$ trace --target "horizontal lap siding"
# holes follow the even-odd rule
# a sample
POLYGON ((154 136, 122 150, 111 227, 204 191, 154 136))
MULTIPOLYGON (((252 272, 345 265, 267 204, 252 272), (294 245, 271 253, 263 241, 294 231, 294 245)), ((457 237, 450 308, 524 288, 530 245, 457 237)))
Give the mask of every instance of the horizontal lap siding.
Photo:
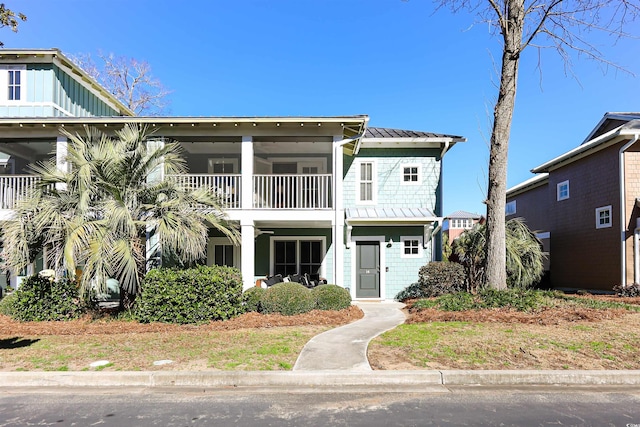
POLYGON ((611 147, 606 149, 550 173, 549 186, 550 207, 547 212, 551 225, 551 280, 554 286, 591 289, 609 289, 620 281, 619 238, 620 224, 619 220, 618 147, 611 147), (595 208, 612 205, 612 227, 596 229, 595 216, 595 208), (557 201, 556 193, 557 183, 569 180, 570 199, 557 201))

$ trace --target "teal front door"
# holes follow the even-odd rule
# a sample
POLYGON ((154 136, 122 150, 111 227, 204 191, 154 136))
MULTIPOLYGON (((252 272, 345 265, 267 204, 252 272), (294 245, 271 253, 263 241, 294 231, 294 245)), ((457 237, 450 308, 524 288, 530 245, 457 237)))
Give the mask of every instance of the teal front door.
POLYGON ((380 246, 379 242, 356 242, 356 298, 380 298, 380 246))

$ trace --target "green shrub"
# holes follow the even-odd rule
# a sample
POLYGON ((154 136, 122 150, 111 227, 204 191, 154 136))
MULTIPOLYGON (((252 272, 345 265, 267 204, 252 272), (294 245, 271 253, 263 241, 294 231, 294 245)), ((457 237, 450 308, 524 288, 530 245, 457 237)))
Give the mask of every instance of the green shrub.
POLYGON ((284 282, 273 285, 266 290, 261 300, 262 309, 264 313, 279 313, 285 315, 294 315, 308 312, 314 309, 316 305, 316 301, 311 291, 299 283, 291 282, 284 282))
POLYGON ((426 297, 423 288, 421 284, 416 282, 410 285, 398 293, 395 297, 396 300, 401 301, 405 301, 409 299, 413 299, 424 298, 426 297))
POLYGON ((421 285, 424 297, 433 297, 446 294, 459 292, 465 289, 465 276, 464 269, 460 264, 447 262, 440 262, 434 261, 420 268, 419 273, 419 278, 418 283, 421 285))
POLYGON ((240 272, 236 268, 216 266, 200 266, 190 269, 154 269, 147 274, 143 282, 141 294, 137 297, 134 312, 134 318, 141 322, 158 322, 187 324, 229 319, 243 312, 242 301, 242 281, 240 272))
POLYGON ((6 294, 0 301, 0 314, 12 317, 14 313, 14 306, 17 294, 14 292, 6 294))
POLYGON ((14 319, 22 321, 48 321, 71 320, 79 317, 86 311, 86 306, 79 296, 77 285, 74 281, 65 278, 56 281, 51 279, 32 275, 25 279, 20 286, 14 293, 13 300, 8 304, 10 314, 14 319))
POLYGON ((538 310, 556 305, 562 298, 552 292, 531 290, 515 289, 500 290, 488 289, 480 291, 477 295, 473 295, 467 292, 460 292, 441 296, 431 300, 420 300, 415 303, 413 307, 420 308, 436 308, 445 311, 458 311, 478 309, 497 308, 505 308, 523 312, 529 312, 538 310))
POLYGON ((337 285, 329 284, 323 284, 325 285, 320 285, 312 289, 311 291, 316 301, 316 308, 323 310, 341 310, 350 307, 351 303, 351 296, 348 290, 337 285))
POLYGON ((262 312, 261 299, 266 291, 266 289, 259 287, 252 287, 244 291, 242 298, 244 308, 246 312, 262 312))

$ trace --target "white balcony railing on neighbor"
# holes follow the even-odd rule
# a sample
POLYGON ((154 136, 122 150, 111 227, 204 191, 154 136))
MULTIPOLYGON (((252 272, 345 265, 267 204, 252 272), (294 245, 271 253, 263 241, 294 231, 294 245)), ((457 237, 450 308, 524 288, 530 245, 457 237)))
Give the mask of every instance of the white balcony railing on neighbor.
POLYGON ((0 209, 14 209, 17 201, 25 197, 29 189, 34 187, 39 180, 39 177, 32 175, 0 175, 0 209))
POLYGON ((254 208, 259 209, 324 209, 331 208, 331 174, 320 175, 315 174, 313 175, 254 175, 253 179, 254 187, 254 208))
POLYGON ((241 207, 241 175, 233 174, 184 174, 182 175, 167 175, 166 178, 172 180, 185 189, 192 190, 203 187, 209 188, 218 196, 223 208, 228 209, 236 209, 241 207))

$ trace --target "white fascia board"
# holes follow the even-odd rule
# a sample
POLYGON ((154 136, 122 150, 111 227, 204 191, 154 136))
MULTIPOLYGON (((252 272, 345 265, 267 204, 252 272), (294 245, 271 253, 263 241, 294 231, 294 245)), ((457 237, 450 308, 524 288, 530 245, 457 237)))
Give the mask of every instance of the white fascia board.
POLYGON ((549 173, 541 173, 506 190, 506 196, 508 197, 516 195, 526 190, 532 189, 542 185, 546 184, 548 179, 549 173))
POLYGON ((636 119, 640 119, 640 113, 634 112, 627 112, 629 113, 621 112, 606 112, 598 123, 587 136, 583 141, 582 144, 584 144, 588 142, 599 128, 603 125, 606 120, 626 120, 628 121, 636 119))
POLYGON ((532 173, 541 173, 546 172, 588 156, 592 152, 605 148, 617 137, 625 134, 622 130, 622 126, 621 126, 604 134, 561 155, 531 170, 532 173))
POLYGON ((466 142, 466 138, 395 138, 390 138, 363 138, 361 144, 360 144, 362 148, 428 148, 440 149, 444 145, 448 144, 449 148, 459 142, 466 142))
POLYGON ((347 218, 346 221, 347 225, 356 226, 387 226, 395 224, 400 225, 410 224, 411 225, 421 225, 427 223, 442 221, 442 217, 420 217, 418 218, 351 218, 347 218))

